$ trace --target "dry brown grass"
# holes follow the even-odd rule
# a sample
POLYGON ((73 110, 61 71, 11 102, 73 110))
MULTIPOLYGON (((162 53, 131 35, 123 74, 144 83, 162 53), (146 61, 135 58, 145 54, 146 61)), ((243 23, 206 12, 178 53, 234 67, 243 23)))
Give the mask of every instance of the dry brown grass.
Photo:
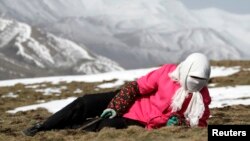
POLYGON ((210 63, 214 66, 222 66, 229 67, 240 66, 241 68, 241 70, 237 73, 233 74, 229 76, 223 77, 218 77, 212 78, 210 79, 210 83, 215 83, 216 85, 216 87, 228 86, 245 85, 250 85, 250 66, 250 61, 213 61, 210 63))
POLYGON ((229 60, 231 61, 227 60, 224 60, 220 61, 211 61, 211 65, 214 66, 222 66, 229 67, 236 66, 240 66, 244 68, 249 68, 250 66, 250 61, 246 60, 229 60))
MULTIPOLYGON (((166 141, 164 140, 175 141, 203 141, 207 140, 207 128, 197 128, 175 127, 165 127, 157 130, 147 131, 143 128, 132 126, 127 129, 118 130, 110 128, 106 128, 97 133, 73 130, 57 130, 38 133, 35 137, 26 137, 21 134, 21 130, 26 128, 37 122, 45 120, 50 114, 46 109, 41 109, 23 112, 19 112, 15 114, 6 113, 6 111, 21 106, 33 104, 38 100, 43 100, 47 101, 65 98, 71 96, 74 90, 79 89, 83 90, 83 93, 78 94, 74 94, 74 96, 80 96, 85 94, 109 91, 113 89, 96 89, 96 86, 105 82, 90 83, 78 82, 65 83, 61 83, 56 85, 50 83, 36 84, 41 86, 35 89, 57 87, 67 86, 67 89, 62 90, 61 96, 51 95, 47 96, 31 88, 27 88, 25 85, 19 84, 12 87, 0 87, 0 94, 0 141, 25 141, 29 140, 34 141, 40 140, 47 141, 69 141, 74 140, 103 141, 108 141, 112 140, 117 141, 137 141, 141 140, 146 141, 166 141), (12 91, 20 97, 17 98, 5 98, 1 97, 12 91)), ((228 107, 212 109, 211 112, 212 117, 208 120, 209 124, 250 124, 250 106, 237 105, 235 106, 228 106, 228 107)), ((218 83, 218 86, 239 85, 250 85, 249 76, 249 72, 241 70, 240 72, 229 77, 220 77, 212 79, 210 82, 214 83, 218 83)), ((250 68, 250 60, 249 62, 237 63, 232 63, 228 62, 227 66, 244 66, 244 68, 250 68)), ((220 65, 222 63, 216 63, 220 65)))

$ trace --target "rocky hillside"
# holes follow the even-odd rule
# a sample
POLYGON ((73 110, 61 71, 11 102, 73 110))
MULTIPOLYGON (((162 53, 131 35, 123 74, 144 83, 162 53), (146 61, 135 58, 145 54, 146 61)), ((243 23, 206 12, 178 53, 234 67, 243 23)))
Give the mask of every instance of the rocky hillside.
POLYGON ((79 74, 89 74, 105 72, 117 70, 122 70, 122 68, 115 62, 102 56, 96 54, 89 51, 83 44, 79 45, 69 40, 58 37, 49 33, 44 32, 36 28, 34 28, 26 24, 10 20, 0 19, 0 79, 6 79, 28 77, 34 77, 54 75, 79 74))

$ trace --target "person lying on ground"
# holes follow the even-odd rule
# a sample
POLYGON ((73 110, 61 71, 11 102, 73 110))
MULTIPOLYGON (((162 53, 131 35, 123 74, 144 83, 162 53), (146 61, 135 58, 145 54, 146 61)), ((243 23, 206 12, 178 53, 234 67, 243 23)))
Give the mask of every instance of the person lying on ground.
POLYGON ((149 130, 160 128, 166 126, 181 126, 196 127, 194 126, 206 127, 210 113, 209 106, 211 100, 207 86, 210 75, 210 64, 208 59, 204 54, 198 53, 193 53, 187 57, 184 61, 179 64, 165 64, 157 69, 141 77, 134 81, 128 83, 121 87, 119 91, 105 93, 86 95, 78 98, 51 116, 42 123, 38 123, 31 127, 24 130, 23 133, 29 136, 34 136, 37 132, 55 129, 79 128, 90 121, 99 115, 102 119, 83 129, 87 131, 99 131, 105 127, 111 127, 119 129, 126 128, 131 125, 135 125, 143 127, 149 130))

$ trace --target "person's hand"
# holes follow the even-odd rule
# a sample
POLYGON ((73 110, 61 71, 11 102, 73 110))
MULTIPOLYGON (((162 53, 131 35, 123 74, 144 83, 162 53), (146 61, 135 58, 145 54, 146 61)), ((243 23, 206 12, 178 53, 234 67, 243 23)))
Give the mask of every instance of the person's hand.
POLYGON ((170 118, 169 119, 167 122, 166 126, 174 126, 179 124, 179 120, 177 116, 173 116, 170 118))
POLYGON ((106 109, 102 112, 102 113, 100 117, 103 118, 110 118, 110 119, 114 118, 117 114, 115 110, 113 109, 108 108, 106 109))

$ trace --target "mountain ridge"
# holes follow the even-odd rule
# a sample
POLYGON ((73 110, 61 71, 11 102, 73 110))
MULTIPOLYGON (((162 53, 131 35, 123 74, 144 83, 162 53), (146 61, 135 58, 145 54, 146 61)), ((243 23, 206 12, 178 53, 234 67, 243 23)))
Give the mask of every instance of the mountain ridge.
POLYGON ((2 1, 3 6, 0 6, 0 12, 5 14, 6 17, 10 17, 21 20, 43 29, 57 35, 74 41, 80 44, 84 44, 88 49, 113 60, 117 62, 123 67, 127 69, 131 69, 143 67, 152 67, 161 64, 178 62, 189 53, 197 51, 205 53, 210 59, 219 60, 250 59, 249 47, 250 45, 250 26, 247 24, 250 20, 249 16, 241 16, 236 14, 232 14, 222 10, 213 9, 200 11, 201 10, 191 10, 185 7, 180 1, 174 0, 160 0, 152 1, 148 0, 128 1, 110 0, 106 1, 102 0, 95 0, 90 2, 82 0, 76 0, 72 2, 68 0, 56 0, 57 4, 53 1, 46 0, 42 1, 35 0, 27 4, 22 0, 13 0, 11 5, 9 1, 2 1), (187 35, 186 31, 197 33, 197 29, 205 29, 199 31, 199 36, 197 35, 190 39, 183 40, 187 35), (216 41, 224 39, 223 46, 216 41), (28 13, 28 10, 37 10, 37 13, 33 12, 28 13), (202 45, 196 40, 204 40, 204 41, 202 45), (185 42, 188 43, 187 47, 183 47, 185 42), (187 48, 191 49, 183 51, 182 48, 187 48), (195 49, 190 48, 191 43, 195 49), (178 41, 184 42, 179 45, 178 41), (210 40, 205 40, 204 39, 210 38, 210 40), (40 6, 42 4, 47 6, 40 6), (210 44, 212 42, 217 44, 210 44), (176 41, 174 44, 172 41, 176 41))
POLYGON ((35 28, 23 23, 2 19, 0 19, 0 59, 1 65, 0 70, 1 74, 0 79, 4 79, 20 77, 34 77, 50 75, 75 74, 89 74, 98 73, 117 70, 124 70, 117 63, 109 59, 96 54, 91 52, 83 45, 79 46, 79 45, 71 41, 66 39, 60 38, 54 35, 35 28), (89 66, 85 68, 83 66, 89 66))

